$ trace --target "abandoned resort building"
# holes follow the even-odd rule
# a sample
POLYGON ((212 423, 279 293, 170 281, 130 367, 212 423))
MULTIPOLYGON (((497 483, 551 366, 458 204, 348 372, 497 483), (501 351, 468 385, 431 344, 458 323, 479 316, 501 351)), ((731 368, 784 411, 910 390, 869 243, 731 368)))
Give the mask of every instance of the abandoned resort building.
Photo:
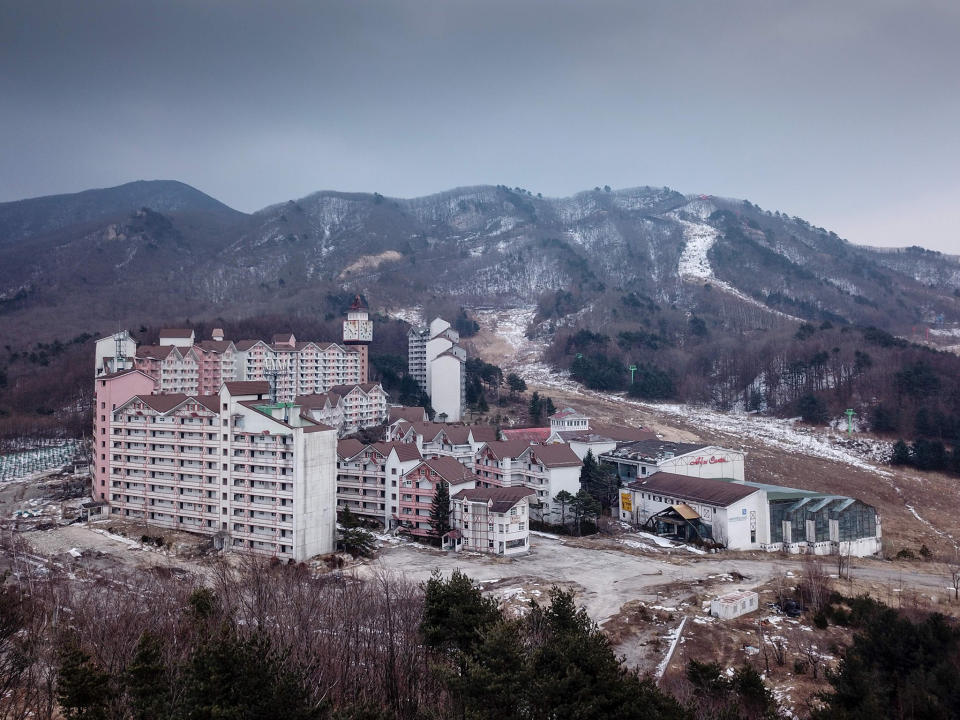
POLYGON ((580 475, 588 453, 615 471, 620 485, 614 515, 623 524, 676 539, 730 549, 799 553, 868 555, 880 551, 881 521, 875 509, 856 499, 746 480, 745 452, 706 444, 665 442, 649 429, 597 423, 573 408, 563 408, 549 418, 549 427, 507 428, 461 422, 465 355, 456 332, 441 318, 408 333, 410 372, 429 396, 437 422, 430 421, 424 408, 392 406, 381 385, 368 379, 368 350, 373 330, 366 305, 358 296, 345 316, 342 342, 299 341, 292 333, 275 334, 271 340, 229 340, 217 329, 208 340, 197 340, 192 329, 163 329, 157 345, 140 345, 124 331, 96 343, 93 494, 102 516, 209 536, 215 548, 252 552, 298 561, 336 550, 337 512, 347 510, 365 522, 417 538, 432 538, 444 548, 511 556, 530 551, 530 524, 559 525, 566 515, 557 494, 581 491, 580 475), (434 504, 442 485, 449 496, 449 529, 436 538, 434 504), (371 443, 352 436, 357 430, 381 427, 382 439, 371 443))
POLYGON ((436 317, 427 326, 411 328, 408 334, 408 371, 429 398, 438 420, 448 422, 457 422, 461 420, 465 397, 466 382, 465 373, 466 352, 459 344, 459 334, 447 321, 436 317))
POLYGON ((880 552, 881 520, 875 508, 853 498, 744 480, 744 453, 713 446, 655 441, 640 441, 626 444, 600 456, 600 460, 615 466, 621 485, 619 500, 620 519, 660 534, 669 534, 683 540, 709 542, 734 550, 786 551, 791 553, 869 555, 880 552))

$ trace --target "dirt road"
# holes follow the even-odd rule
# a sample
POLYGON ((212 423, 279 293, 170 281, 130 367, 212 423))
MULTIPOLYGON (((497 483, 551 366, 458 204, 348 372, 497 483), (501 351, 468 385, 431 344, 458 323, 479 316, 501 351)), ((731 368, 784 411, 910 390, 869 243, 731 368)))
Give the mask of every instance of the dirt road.
MULTIPOLYGON (((618 614, 626 603, 637 600, 675 607, 695 595, 698 601, 738 588, 751 589, 766 584, 777 577, 796 578, 802 573, 802 557, 774 555, 763 557, 726 554, 688 556, 653 552, 646 554, 619 547, 607 540, 581 542, 540 535, 531 538, 531 550, 529 554, 506 559, 471 553, 454 554, 408 545, 383 549, 375 562, 355 567, 352 572, 363 579, 381 571, 396 573, 413 582, 423 582, 437 568, 446 576, 455 569, 460 569, 493 593, 528 599, 540 598, 553 584, 576 591, 577 600, 599 624, 618 614)), ((931 572, 916 572, 911 568, 883 561, 855 559, 850 573, 858 580, 891 589, 899 587, 947 599, 947 577, 931 572)), ((828 557, 824 562, 825 573, 836 572, 828 557)))

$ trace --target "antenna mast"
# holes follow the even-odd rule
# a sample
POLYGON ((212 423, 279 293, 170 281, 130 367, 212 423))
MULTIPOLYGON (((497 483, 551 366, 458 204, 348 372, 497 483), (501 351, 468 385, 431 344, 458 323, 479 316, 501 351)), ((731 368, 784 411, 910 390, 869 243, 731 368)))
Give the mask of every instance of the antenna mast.
POLYGON ((126 361, 123 332, 118 330, 114 337, 115 341, 115 354, 114 373, 126 368, 126 361))

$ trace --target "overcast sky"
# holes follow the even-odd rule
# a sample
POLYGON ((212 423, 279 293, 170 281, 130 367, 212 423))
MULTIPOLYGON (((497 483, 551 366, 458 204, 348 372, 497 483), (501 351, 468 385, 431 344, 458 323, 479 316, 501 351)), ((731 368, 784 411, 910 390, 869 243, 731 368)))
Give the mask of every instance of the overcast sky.
POLYGON ((739 197, 802 217, 861 244, 918 245, 960 253, 960 2, 796 1, 487 0, 304 0, 300 2, 229 0, 0 0, 0 201, 159 178, 182 180, 245 212, 322 189, 366 191, 408 197, 479 183, 502 183, 557 197, 597 186, 667 185, 681 191, 739 197))

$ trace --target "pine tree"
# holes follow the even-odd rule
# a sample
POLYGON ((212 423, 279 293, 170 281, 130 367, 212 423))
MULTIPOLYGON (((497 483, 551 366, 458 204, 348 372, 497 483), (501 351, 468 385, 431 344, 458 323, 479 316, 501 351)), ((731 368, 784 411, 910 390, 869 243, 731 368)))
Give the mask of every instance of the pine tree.
POLYGON ((901 439, 894 444, 890 463, 893 465, 909 465, 911 461, 909 446, 901 439))
POLYGON ((581 487, 589 488, 594 481, 598 470, 598 464, 592 452, 592 449, 588 449, 588 453, 584 456, 580 476, 581 487))
POLYGON ((529 412, 532 423, 539 425, 542 417, 543 408, 542 401, 538 392, 534 390, 529 405, 529 412))
POLYGON ((450 501, 449 486, 442 480, 437 483, 431 509, 431 519, 430 523, 434 536, 442 541, 442 537, 451 529, 450 518, 450 501))
POLYGON ((565 525, 565 514, 567 506, 573 502, 574 496, 566 490, 562 490, 554 497, 554 501, 560 505, 561 509, 561 525, 565 525))
POLYGON ((231 718, 246 720, 271 720, 275 718, 294 720, 310 720, 323 717, 321 709, 311 702, 300 677, 288 668, 285 653, 274 647, 266 635, 258 632, 246 638, 240 637, 234 628, 228 626, 195 649, 187 665, 184 677, 182 716, 194 720, 217 720, 231 718))
POLYGON ((479 638, 469 654, 464 656, 458 669, 449 673, 447 684, 458 705, 466 711, 466 717, 477 720, 508 720, 521 717, 520 707, 528 682, 526 660, 522 637, 522 627, 519 622, 503 620, 478 633, 479 638))
POLYGON ((128 668, 126 681, 132 715, 135 720, 151 720, 155 718, 171 717, 173 713, 171 697, 170 675, 163 659, 163 644, 158 637, 146 631, 139 639, 134 656, 128 668))
POLYGON ((502 615, 495 600, 485 597, 467 575, 455 569, 448 580, 444 580, 437 569, 424 585, 424 604, 420 630, 426 644, 435 650, 469 652, 480 642, 482 633, 501 619, 502 615))
POLYGON ((571 503, 571 508, 574 514, 577 530, 577 534, 580 535, 582 529, 581 525, 583 520, 598 517, 601 511, 601 507, 599 501, 585 489, 581 489, 574 497, 571 503))
POLYGON ((551 398, 547 397, 544 402, 544 413, 548 418, 556 413, 556 408, 551 398))
POLYGON ((79 640, 74 637, 66 637, 61 643, 58 654, 58 668, 57 699, 66 720, 105 720, 108 716, 110 697, 109 681, 111 677, 95 665, 88 654, 80 647, 79 640))

